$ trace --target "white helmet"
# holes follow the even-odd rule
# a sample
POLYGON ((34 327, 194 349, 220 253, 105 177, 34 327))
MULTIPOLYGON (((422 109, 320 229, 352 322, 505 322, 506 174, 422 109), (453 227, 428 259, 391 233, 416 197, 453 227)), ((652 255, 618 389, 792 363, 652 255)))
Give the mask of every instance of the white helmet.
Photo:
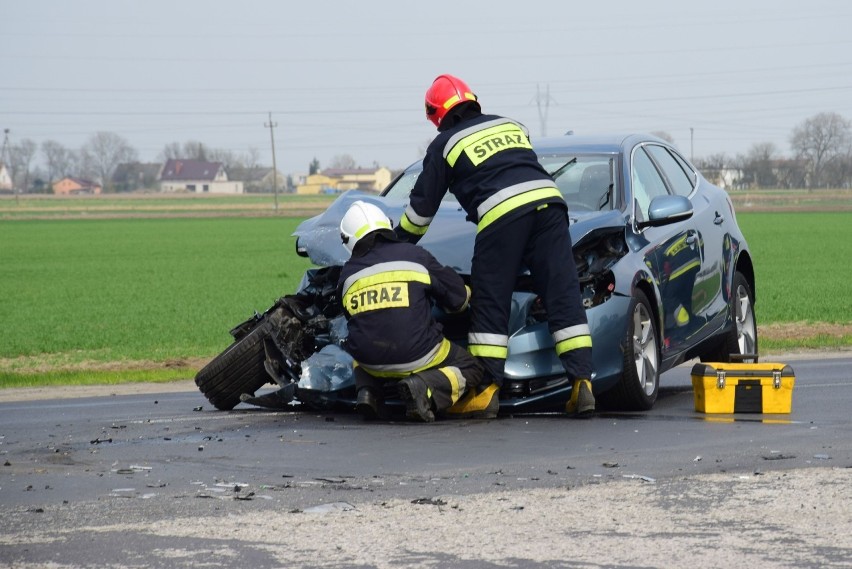
POLYGON ((352 203, 341 221, 340 226, 341 239, 346 249, 351 253, 359 240, 371 232, 382 229, 392 230, 391 221, 383 211, 375 205, 360 200, 352 203))

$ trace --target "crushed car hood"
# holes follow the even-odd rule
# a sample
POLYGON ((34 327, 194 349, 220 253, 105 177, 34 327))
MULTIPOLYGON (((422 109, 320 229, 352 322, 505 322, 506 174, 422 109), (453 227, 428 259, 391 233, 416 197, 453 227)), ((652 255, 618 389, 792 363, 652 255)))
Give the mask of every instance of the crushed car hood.
MULTIPOLYGON (((342 217, 354 201, 360 200, 375 204, 385 212, 394 224, 398 222, 408 200, 396 200, 354 190, 343 194, 329 206, 325 212, 301 223, 293 233, 297 240, 297 248, 305 251, 313 263, 319 266, 343 265, 350 255, 341 242, 339 226, 342 217)), ((470 274, 476 228, 474 224, 466 220, 466 214, 457 203, 445 200, 441 205, 426 235, 418 243, 431 252, 439 262, 463 274, 470 274)), ((570 234, 575 247, 581 245, 586 238, 593 238, 601 228, 624 227, 623 214, 618 211, 598 212, 570 212, 570 234)))

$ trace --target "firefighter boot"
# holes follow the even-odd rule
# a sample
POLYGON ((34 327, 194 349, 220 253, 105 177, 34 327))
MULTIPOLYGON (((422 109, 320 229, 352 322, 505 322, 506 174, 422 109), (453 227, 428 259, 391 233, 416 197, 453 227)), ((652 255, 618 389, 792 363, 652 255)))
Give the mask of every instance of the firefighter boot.
POLYGON ((410 419, 425 422, 433 422, 435 418, 431 405, 430 390, 422 378, 415 376, 409 376, 399 381, 398 387, 400 396, 406 406, 406 416, 410 419))
POLYGON ((496 418, 499 408, 499 388, 496 384, 492 383, 481 390, 473 389, 469 390, 465 395, 449 408, 446 411, 446 417, 456 419, 492 419, 496 418))
POLYGON ((358 390, 356 404, 356 411, 366 420, 373 420, 379 417, 379 403, 375 395, 371 389, 365 387, 358 390))
POLYGON ((591 382, 586 379, 577 379, 574 382, 570 398, 566 405, 565 412, 572 416, 585 418, 591 416, 595 409, 595 399, 592 391, 591 382))

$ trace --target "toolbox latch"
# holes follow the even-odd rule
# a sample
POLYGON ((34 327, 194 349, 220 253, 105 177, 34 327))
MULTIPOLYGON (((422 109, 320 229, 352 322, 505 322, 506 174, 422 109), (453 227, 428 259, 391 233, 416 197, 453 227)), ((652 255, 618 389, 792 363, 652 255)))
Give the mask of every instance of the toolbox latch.
POLYGON ((724 389, 726 382, 726 374, 725 370, 717 370, 717 389, 724 389))
POLYGON ((773 382, 773 386, 776 390, 781 388, 781 378, 782 374, 780 370, 774 370, 772 372, 773 382))

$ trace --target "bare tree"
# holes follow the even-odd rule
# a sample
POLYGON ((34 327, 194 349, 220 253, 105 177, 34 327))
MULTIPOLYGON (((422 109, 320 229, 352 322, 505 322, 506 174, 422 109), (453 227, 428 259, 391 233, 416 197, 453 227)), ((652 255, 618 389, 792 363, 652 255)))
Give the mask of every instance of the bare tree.
POLYGON ((137 152, 125 139, 114 133, 101 131, 91 136, 81 150, 81 154, 84 170, 98 179, 103 186, 105 190, 111 190, 111 177, 116 167, 123 162, 132 162, 137 160, 137 152))
POLYGON ((833 159, 844 156, 848 151, 852 137, 852 123, 837 113, 825 112, 816 115, 804 121, 793 130, 790 141, 791 147, 796 154, 797 158, 805 159, 809 164, 810 179, 808 184, 809 188, 824 187, 823 172, 827 163, 833 159))
POLYGON ((9 155, 10 162, 9 166, 10 174, 13 180, 13 184, 23 192, 29 191, 30 171, 30 167, 38 147, 35 142, 30 139, 22 139, 19 144, 11 145, 9 155))
POLYGON ((357 169, 357 164, 355 160, 351 155, 347 154, 337 155, 332 158, 329 165, 329 168, 336 169, 350 170, 357 169))
POLYGON ((249 147, 247 151, 244 154, 242 159, 244 167, 249 168, 257 168, 260 164, 260 152, 258 148, 254 147, 249 147))
POLYGON ((166 162, 172 159, 178 159, 183 158, 182 153, 181 146, 179 142, 173 142, 166 145, 158 156, 158 157, 162 162, 166 162))
POLYGON ((244 167, 242 159, 236 155, 233 151, 227 150, 213 149, 211 150, 206 150, 206 160, 212 162, 218 162, 222 163, 226 170, 236 167, 244 167))
POLYGON ((753 144, 745 156, 745 161, 744 168, 747 176, 755 183, 757 187, 776 187, 778 181, 775 172, 775 163, 778 156, 778 150, 774 143, 768 142, 753 144))
POLYGON ((723 153, 719 153, 696 159, 695 165, 707 179, 713 183, 722 187, 727 187, 733 184, 733 180, 728 172, 731 170, 730 159, 723 153))
POLYGON ((41 151, 44 156, 47 169, 47 181, 51 182, 64 176, 71 174, 78 161, 76 154, 73 151, 66 148, 60 143, 54 140, 46 140, 41 145, 41 151))
POLYGON ((183 144, 182 154, 179 158, 203 161, 208 161, 208 151, 202 142, 189 140, 183 144))

